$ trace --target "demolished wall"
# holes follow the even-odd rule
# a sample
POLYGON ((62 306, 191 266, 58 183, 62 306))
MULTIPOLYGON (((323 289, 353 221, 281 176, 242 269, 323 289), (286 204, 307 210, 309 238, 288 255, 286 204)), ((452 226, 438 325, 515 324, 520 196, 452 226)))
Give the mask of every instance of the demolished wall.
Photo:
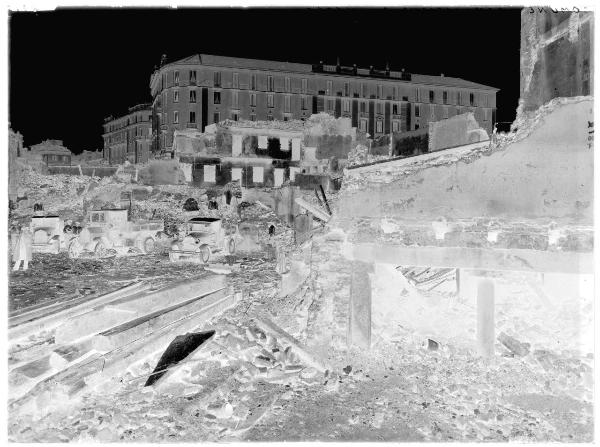
POLYGON ((149 185, 180 185, 186 183, 185 174, 177 160, 156 160, 151 162, 150 162, 148 166, 140 170, 138 179, 141 183, 149 185))
POLYGON ((591 98, 576 98, 571 100, 556 101, 548 111, 535 122, 520 128, 523 138, 504 147, 487 148, 464 152, 451 150, 346 171, 340 201, 340 219, 378 219, 387 217, 401 219, 436 219, 442 216, 448 219, 487 217, 514 219, 531 218, 564 219, 591 225, 593 213, 593 152, 588 145, 588 123, 592 122, 593 104, 591 98))

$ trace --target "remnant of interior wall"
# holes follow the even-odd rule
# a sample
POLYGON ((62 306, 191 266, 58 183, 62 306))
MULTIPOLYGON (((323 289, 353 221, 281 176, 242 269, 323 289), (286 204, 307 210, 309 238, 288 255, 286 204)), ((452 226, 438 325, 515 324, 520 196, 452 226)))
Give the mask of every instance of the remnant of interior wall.
POLYGON ((352 127, 351 119, 347 118, 337 118, 325 113, 319 113, 311 116, 307 122, 307 126, 304 135, 304 146, 317 147, 316 158, 321 159, 329 159, 332 157, 339 159, 347 159, 349 153, 353 148, 353 144, 356 140, 356 128, 352 127))
POLYGON ((428 145, 429 134, 426 128, 416 130, 398 133, 393 133, 393 149, 392 156, 405 156, 416 155, 428 152, 429 143, 428 145))
POLYGON ((594 30, 592 12, 555 12, 550 8, 532 8, 524 8, 521 13, 521 37, 520 64, 521 68, 520 87, 521 109, 525 112, 535 110, 555 97, 571 97, 593 95, 593 55, 592 46, 594 30))
POLYGON ((489 140, 489 136, 485 130, 481 128, 475 118, 474 113, 470 112, 435 122, 430 122, 428 132, 428 148, 429 152, 460 146, 483 141, 489 140))
POLYGON ((186 184, 185 175, 178 161, 176 160, 154 160, 146 167, 140 170, 138 176, 138 180, 144 184, 152 185, 165 184, 177 185, 178 184, 186 184))

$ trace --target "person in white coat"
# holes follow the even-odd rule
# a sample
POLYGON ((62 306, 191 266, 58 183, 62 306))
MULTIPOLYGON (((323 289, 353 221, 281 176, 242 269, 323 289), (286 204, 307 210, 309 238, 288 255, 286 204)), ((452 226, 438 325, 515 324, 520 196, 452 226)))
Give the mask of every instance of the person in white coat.
POLYGON ((13 259, 15 263, 13 267, 13 271, 19 271, 22 261, 23 263, 23 271, 28 270, 28 266, 32 256, 32 235, 29 227, 24 227, 21 231, 13 255, 13 259))

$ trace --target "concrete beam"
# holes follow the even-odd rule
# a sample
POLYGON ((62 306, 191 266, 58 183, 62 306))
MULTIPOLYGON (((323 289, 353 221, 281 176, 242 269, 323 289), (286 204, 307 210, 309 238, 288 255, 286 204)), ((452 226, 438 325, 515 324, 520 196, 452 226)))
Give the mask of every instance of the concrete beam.
POLYGON ((523 249, 487 249, 460 247, 418 247, 376 243, 347 243, 343 248, 344 255, 347 259, 375 263, 388 263, 396 265, 404 265, 428 267, 477 269, 485 270, 546 272, 579 274, 586 273, 593 273, 593 253, 563 252, 557 252, 523 249))

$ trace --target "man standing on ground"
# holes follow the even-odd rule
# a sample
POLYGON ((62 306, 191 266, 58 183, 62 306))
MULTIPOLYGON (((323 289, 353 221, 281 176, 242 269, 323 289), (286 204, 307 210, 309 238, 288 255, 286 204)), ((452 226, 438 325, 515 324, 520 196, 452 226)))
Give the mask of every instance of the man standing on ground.
POLYGON ((28 270, 28 264, 31 259, 32 255, 32 236, 29 227, 23 227, 19 236, 18 241, 15 248, 16 248, 13 259, 16 260, 12 271, 18 271, 22 261, 23 263, 23 269, 24 271, 28 270))

